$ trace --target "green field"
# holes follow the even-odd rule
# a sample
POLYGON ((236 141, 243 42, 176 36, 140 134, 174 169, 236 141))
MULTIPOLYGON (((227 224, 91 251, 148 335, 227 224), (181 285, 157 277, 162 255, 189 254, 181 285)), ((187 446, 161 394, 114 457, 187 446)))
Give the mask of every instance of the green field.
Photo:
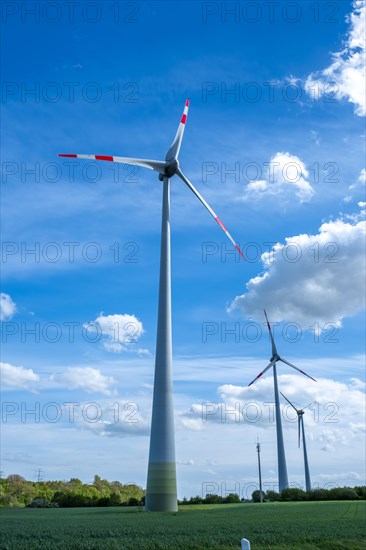
POLYGON ((124 549, 129 550, 159 550, 240 549, 240 540, 244 537, 250 540, 252 550, 265 549, 315 550, 320 549, 366 549, 365 524, 366 501, 244 504, 236 505, 209 505, 181 506, 178 514, 139 513, 135 508, 120 507, 45 509, 1 509, 0 546, 2 550, 8 549, 77 550, 81 549, 108 550, 124 549))

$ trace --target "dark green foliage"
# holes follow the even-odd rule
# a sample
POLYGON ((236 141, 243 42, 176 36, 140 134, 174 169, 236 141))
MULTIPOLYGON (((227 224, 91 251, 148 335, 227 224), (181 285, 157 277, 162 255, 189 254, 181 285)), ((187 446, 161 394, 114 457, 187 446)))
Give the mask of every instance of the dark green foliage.
POLYGON ((310 500, 322 501, 329 500, 329 491, 325 489, 315 489, 309 492, 309 500, 310 500))
POLYGON ((222 497, 216 494, 206 494, 205 500, 204 498, 203 501, 206 504, 222 504, 222 497))
POLYGON ((307 493, 304 491, 300 489, 296 488, 285 488, 281 493, 281 500, 285 502, 288 501, 302 501, 307 500, 307 493))
MULTIPOLYGON (((252 494, 252 498, 253 502, 260 502, 260 496, 261 491, 259 490, 255 490, 252 494)), ((264 501, 266 497, 265 493, 262 490, 262 501, 264 501)))
POLYGON ((230 493, 225 497, 223 499, 223 503, 226 504, 231 504, 240 503, 240 499, 238 494, 234 493, 230 493))
POLYGON ((198 496, 192 497, 188 500, 185 496, 182 501, 179 501, 179 504, 185 505, 198 504, 231 504, 240 503, 240 498, 238 494, 234 493, 230 493, 224 497, 213 493, 206 494, 205 498, 198 496))
POLYGON ((266 490, 266 500, 270 501, 271 502, 280 501, 281 499, 280 494, 272 490, 268 490, 267 492, 266 490))
POLYGON ((343 488, 334 488, 329 490, 330 499, 333 500, 354 500, 358 498, 358 496, 356 492, 353 488, 345 487, 343 488))
POLYGON ((129 505, 131 499, 140 502, 144 492, 142 488, 134 484, 123 484, 117 481, 109 482, 95 475, 93 484, 83 484, 81 480, 74 478, 64 482, 58 481, 53 481, 31 482, 18 475, 11 475, 4 479, 0 479, 0 506, 11 507, 18 507, 30 505, 35 499, 43 499, 52 505, 56 504, 61 507, 106 506, 110 506, 129 505))
POLYGON ((353 488, 356 492, 358 496, 358 498, 362 499, 366 499, 366 486, 357 486, 353 488))

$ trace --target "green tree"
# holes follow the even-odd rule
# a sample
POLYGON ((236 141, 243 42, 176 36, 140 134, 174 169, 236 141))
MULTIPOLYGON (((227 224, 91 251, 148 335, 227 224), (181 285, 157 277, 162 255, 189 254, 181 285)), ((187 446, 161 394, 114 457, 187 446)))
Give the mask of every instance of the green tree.
POLYGON ((330 491, 326 489, 322 489, 318 488, 320 489, 314 489, 309 492, 309 500, 325 501, 330 499, 329 492, 330 491))
POLYGON ((281 500, 280 494, 279 493, 272 490, 267 490, 266 493, 266 500, 269 500, 270 502, 279 501, 281 500))
POLYGON ((282 501, 302 501, 307 500, 307 497, 306 492, 300 489, 296 488, 287 488, 283 489, 280 496, 282 501))
MULTIPOLYGON (((260 502, 260 497, 261 491, 259 490, 254 490, 252 494, 252 500, 255 502, 260 502)), ((262 490, 262 499, 265 500, 265 494, 262 490)))
POLYGON ((339 488, 341 487, 337 488, 334 488, 329 490, 329 496, 331 500, 354 500, 358 498, 358 496, 356 492, 353 488, 347 487, 339 488))
POLYGON ((206 496, 204 500, 202 501, 206 504, 221 504, 223 500, 221 496, 211 493, 213 494, 206 494, 206 496))
POLYGON ((238 494, 234 493, 230 493, 225 497, 223 499, 223 503, 240 503, 240 498, 238 494))

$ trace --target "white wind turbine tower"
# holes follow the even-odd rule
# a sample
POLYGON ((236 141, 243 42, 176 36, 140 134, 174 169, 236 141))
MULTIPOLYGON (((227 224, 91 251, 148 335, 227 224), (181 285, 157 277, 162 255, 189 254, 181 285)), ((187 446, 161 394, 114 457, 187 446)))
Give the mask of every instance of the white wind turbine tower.
POLYGON ((279 489, 280 493, 284 488, 288 487, 288 481, 286 461, 282 428, 281 415, 277 377, 276 363, 280 361, 288 365, 302 374, 308 377, 314 381, 316 380, 299 368, 280 356, 277 351, 270 324, 265 309, 264 312, 271 341, 272 347, 272 356, 269 365, 252 380, 248 385, 249 387, 268 370, 273 366, 274 388, 276 425, 277 441, 278 473, 279 489))
POLYGON ((303 448, 304 461, 305 477, 305 485, 306 491, 311 491, 311 483, 309 467, 308 461, 306 444, 303 417, 304 413, 304 409, 297 409, 281 391, 280 393, 296 412, 298 416, 298 447, 300 447, 300 432, 302 432, 303 448))
POLYGON ((135 165, 147 168, 159 173, 159 180, 163 182, 163 195, 160 264, 159 298, 153 400, 148 470, 145 509, 149 511, 164 511, 173 512, 177 511, 176 467, 175 452, 172 375, 171 296, 170 237, 170 180, 174 175, 178 176, 206 208, 233 244, 240 255, 244 257, 239 247, 214 211, 180 169, 178 158, 188 113, 189 103, 189 98, 185 104, 184 110, 173 142, 167 153, 164 161, 101 155, 75 154, 60 154, 61 157, 76 158, 107 161, 135 165))

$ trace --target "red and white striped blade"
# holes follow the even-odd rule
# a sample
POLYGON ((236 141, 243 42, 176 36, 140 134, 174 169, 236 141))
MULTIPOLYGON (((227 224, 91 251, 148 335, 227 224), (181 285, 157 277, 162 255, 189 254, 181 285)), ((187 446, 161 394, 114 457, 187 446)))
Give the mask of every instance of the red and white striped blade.
POLYGON ((184 132, 186 122, 188 114, 190 100, 187 98, 181 119, 178 127, 177 132, 172 144, 169 149, 166 155, 165 159, 168 161, 178 157, 184 132))
POLYGON ((78 154, 58 154, 59 157, 73 158, 77 158, 91 160, 99 160, 140 166, 153 170, 157 171, 159 173, 164 173, 165 167, 165 162, 147 159, 130 158, 115 156, 98 155, 78 154))
POLYGON ((279 357, 279 360, 283 362, 289 366, 293 368, 302 374, 306 376, 316 382, 316 379, 315 379, 309 375, 304 371, 298 368, 294 365, 283 358, 281 357, 279 357))
POLYGON ((214 211, 198 191, 188 179, 183 174, 179 168, 177 174, 196 196, 200 201, 207 209, 221 228, 225 233, 244 260, 245 258, 240 248, 229 232, 220 219, 214 211))
POLYGON ((258 379, 268 370, 276 363, 276 360, 272 360, 269 365, 261 372, 257 375, 257 377, 252 380, 248 385, 248 387, 250 386, 258 379))

